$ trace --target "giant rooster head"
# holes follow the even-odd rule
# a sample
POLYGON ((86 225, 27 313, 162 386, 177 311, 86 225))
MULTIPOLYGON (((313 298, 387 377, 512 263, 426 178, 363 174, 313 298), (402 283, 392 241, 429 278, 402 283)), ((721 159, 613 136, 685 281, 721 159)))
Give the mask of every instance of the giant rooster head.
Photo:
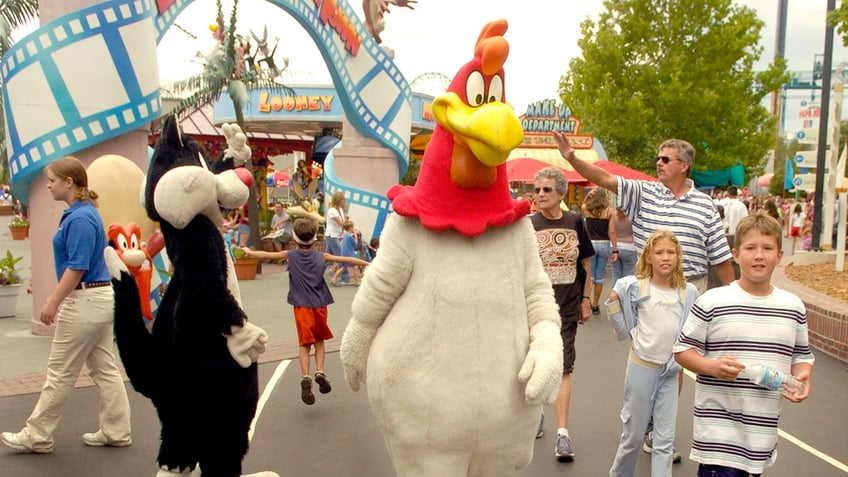
POLYGON ((474 58, 459 70, 445 93, 434 100, 432 110, 437 124, 432 137, 425 151, 416 186, 395 186, 389 190, 388 196, 393 202, 393 210, 402 216, 418 217, 422 225, 429 230, 442 230, 453 229, 466 236, 475 236, 483 233, 488 226, 504 226, 519 220, 529 212, 529 202, 513 200, 509 190, 505 163, 511 150, 523 141, 523 129, 511 106, 505 102, 504 63, 508 55, 508 44, 503 35, 507 29, 507 20, 497 20, 486 25, 479 36, 474 51, 474 58))

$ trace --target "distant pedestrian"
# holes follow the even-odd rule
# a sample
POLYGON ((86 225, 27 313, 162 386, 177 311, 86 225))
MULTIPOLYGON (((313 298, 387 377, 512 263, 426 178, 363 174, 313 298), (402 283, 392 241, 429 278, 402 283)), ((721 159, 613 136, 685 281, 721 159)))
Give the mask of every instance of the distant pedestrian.
POLYGON ((595 254, 591 259, 591 279, 593 286, 593 293, 590 297, 592 313, 596 315, 600 313, 599 305, 608 262, 616 263, 619 253, 615 226, 616 216, 615 210, 610 203, 610 197, 605 189, 597 187, 591 190, 583 203, 582 210, 587 231, 591 239, 595 254))
MULTIPOLYGON (((343 233, 341 245, 341 256, 346 257, 356 258, 357 251, 359 240, 356 235, 353 222, 347 221, 343 226, 343 233)), ((341 276, 344 271, 348 270, 353 282, 356 286, 360 286, 360 273, 358 268, 354 265, 342 264, 336 271, 333 276, 331 282, 333 286, 341 285, 341 276)))
POLYGON ((329 393, 332 389, 325 373, 325 340, 331 339, 333 335, 327 323, 328 313, 327 306, 335 302, 323 276, 327 262, 343 263, 364 266, 369 263, 353 257, 342 257, 314 250, 313 245, 317 239, 317 225, 310 219, 298 219, 293 224, 294 240, 297 245, 296 249, 273 252, 258 251, 242 248, 247 255, 263 259, 278 260, 286 260, 288 264, 289 286, 288 303, 293 305, 299 346, 299 358, 302 375, 301 384, 301 398, 305 404, 312 405, 315 401, 310 374, 310 352, 313 346, 315 350, 316 371, 314 378, 322 394, 329 393))
POLYGON ((792 238, 792 251, 796 250, 796 240, 802 236, 801 232, 806 218, 803 212, 803 209, 800 204, 796 204, 793 211, 790 219, 791 225, 790 234, 792 238))
POLYGON ((612 275, 612 284, 624 276, 633 275, 637 259, 637 253, 634 242, 632 224, 630 220, 621 209, 616 208, 616 237, 618 245, 618 259, 612 263, 613 268, 612 275))
POLYGON ((88 188, 88 179, 84 165, 74 157, 64 157, 49 164, 45 169, 48 189, 54 200, 69 204, 59 220, 59 227, 53 238, 53 253, 58 283, 40 310, 40 321, 46 325, 56 325, 48 363, 47 377, 38 401, 24 428, 19 432, 2 432, 0 442, 18 451, 30 453, 49 453, 53 451, 53 435, 62 417, 63 407, 85 363, 99 392, 99 430, 81 435, 84 444, 97 447, 108 446, 123 447, 131 445, 130 408, 125 385, 113 353, 113 324, 114 302, 110 276, 103 258, 107 240, 104 226, 96 209, 98 194, 88 188))

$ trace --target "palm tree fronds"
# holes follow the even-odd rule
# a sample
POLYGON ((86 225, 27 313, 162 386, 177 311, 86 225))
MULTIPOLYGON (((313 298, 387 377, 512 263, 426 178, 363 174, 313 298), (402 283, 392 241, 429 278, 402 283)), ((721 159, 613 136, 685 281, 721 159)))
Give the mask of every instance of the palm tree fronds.
POLYGON ((38 0, 0 0, 0 16, 7 21, 11 29, 18 28, 38 16, 38 0))

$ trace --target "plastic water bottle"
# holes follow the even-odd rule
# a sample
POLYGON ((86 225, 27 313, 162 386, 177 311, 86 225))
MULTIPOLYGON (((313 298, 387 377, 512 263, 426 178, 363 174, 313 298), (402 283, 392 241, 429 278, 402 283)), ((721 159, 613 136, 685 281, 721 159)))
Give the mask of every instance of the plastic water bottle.
POLYGON ((805 384, 792 375, 761 364, 755 364, 753 365, 748 365, 738 374, 742 377, 746 378, 753 383, 759 386, 772 390, 779 390, 782 394, 794 397, 804 392, 805 384))

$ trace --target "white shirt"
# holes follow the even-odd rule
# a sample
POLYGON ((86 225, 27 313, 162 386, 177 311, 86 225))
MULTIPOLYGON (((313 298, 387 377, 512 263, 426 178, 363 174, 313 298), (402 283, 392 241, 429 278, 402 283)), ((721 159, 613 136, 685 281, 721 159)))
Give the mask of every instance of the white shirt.
POLYGON ((741 220, 749 214, 747 207, 738 199, 729 199, 724 207, 725 218, 728 223, 728 235, 735 235, 736 228, 741 220))
POLYGON ((637 303, 639 320, 636 327, 631 332, 633 343, 633 349, 638 357, 648 362, 661 365, 666 363, 671 358, 672 348, 675 343, 681 323, 683 307, 678 289, 660 287, 650 283, 650 299, 637 303))
POLYGON ((342 226, 336 219, 340 218, 343 223, 346 218, 337 208, 330 208, 327 212, 325 231, 325 236, 333 238, 340 238, 342 234, 342 226))

